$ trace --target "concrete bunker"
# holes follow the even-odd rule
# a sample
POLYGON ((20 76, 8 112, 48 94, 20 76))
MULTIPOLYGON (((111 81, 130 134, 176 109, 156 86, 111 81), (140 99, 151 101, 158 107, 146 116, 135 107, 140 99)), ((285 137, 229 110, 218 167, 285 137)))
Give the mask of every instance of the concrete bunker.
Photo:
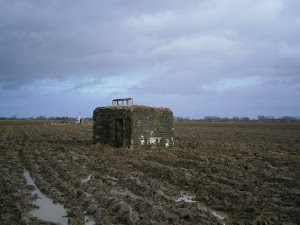
POLYGON ((116 106, 99 107, 94 110, 93 117, 94 122, 93 129, 93 142, 95 143, 99 142, 103 144, 108 144, 114 147, 120 147, 134 149, 138 148, 157 147, 166 147, 168 148, 174 146, 173 112, 168 108, 159 108, 137 105, 121 105, 117 104, 116 106))

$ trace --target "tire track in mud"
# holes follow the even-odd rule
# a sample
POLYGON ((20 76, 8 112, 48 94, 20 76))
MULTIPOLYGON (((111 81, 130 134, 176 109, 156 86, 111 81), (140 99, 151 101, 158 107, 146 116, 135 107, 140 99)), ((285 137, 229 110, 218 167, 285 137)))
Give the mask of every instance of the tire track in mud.
POLYGON ((1 224, 54 224, 39 220, 33 217, 29 213, 29 209, 36 207, 30 203, 36 198, 30 194, 32 189, 33 188, 26 184, 26 180, 23 174, 24 170, 20 153, 24 142, 24 132, 21 131, 14 126, 10 125, 6 126, 0 126, 1 134, 4 127, 7 131, 4 136, 2 136, 0 152, 0 181, 1 185, 0 204, 0 220, 1 224))

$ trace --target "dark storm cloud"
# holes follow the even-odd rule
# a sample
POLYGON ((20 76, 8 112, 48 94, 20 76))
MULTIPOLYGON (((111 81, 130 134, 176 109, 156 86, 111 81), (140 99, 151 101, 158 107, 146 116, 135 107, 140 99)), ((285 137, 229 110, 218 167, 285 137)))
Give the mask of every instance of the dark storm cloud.
POLYGON ((26 83, 45 77, 55 76, 55 74, 61 74, 64 76, 89 75, 106 76, 129 68, 127 64, 129 54, 125 51, 120 51, 128 38, 125 31, 119 24, 124 16, 126 16, 126 12, 119 13, 117 8, 113 5, 118 3, 112 0, 111 3, 98 3, 98 1, 91 1, 87 4, 83 1, 75 3, 68 1, 42 1, 2 1, 1 14, 2 16, 0 29, 1 35, 0 45, 1 45, 0 55, 1 59, 1 82, 3 87, 16 87, 26 83))
POLYGON ((140 62, 138 52, 140 47, 149 48, 147 39, 136 45, 135 43, 140 37, 139 32, 130 30, 125 21, 137 18, 142 14, 165 10, 171 3, 176 7, 176 1, 157 2, 149 3, 145 1, 116 1, 111 1, 7 1, 1 1, 1 21, 0 29, 1 35, 0 46, 1 71, 0 71, 2 87, 10 88, 17 87, 43 77, 50 77, 60 73, 66 76, 73 76, 90 75, 100 77, 109 76, 122 72, 139 70, 139 65, 148 64, 148 62, 140 62))
POLYGON ((52 90, 67 91, 75 89, 85 90, 91 88, 105 92, 107 98, 108 88, 113 94, 125 95, 129 94, 149 97, 166 95, 187 96, 197 99, 200 94, 208 99, 218 99, 222 94, 227 96, 227 101, 246 102, 235 97, 248 98, 248 102, 256 102, 248 90, 261 94, 260 98, 269 102, 271 93, 266 91, 279 86, 278 93, 287 98, 299 99, 300 45, 299 13, 300 3, 295 0, 208 0, 183 2, 171 0, 163 1, 120 0, 98 1, 94 0, 84 1, 76 1, 0 0, 0 91, 20 90, 26 88, 38 92, 39 83, 52 90), (111 84, 120 80, 125 82, 127 78, 132 82, 127 83, 117 82, 120 88, 111 84), (138 74, 142 79, 134 79, 138 74))

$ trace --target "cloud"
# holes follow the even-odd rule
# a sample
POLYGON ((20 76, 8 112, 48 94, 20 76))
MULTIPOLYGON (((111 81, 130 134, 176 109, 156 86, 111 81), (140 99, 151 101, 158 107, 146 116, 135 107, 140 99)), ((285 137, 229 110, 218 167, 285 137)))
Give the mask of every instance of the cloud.
POLYGON ((205 57, 214 55, 222 57, 232 53, 232 49, 237 47, 238 43, 235 41, 229 40, 221 37, 211 36, 204 36, 186 37, 184 36, 174 40, 169 43, 165 44, 166 45, 158 46, 155 50, 154 48, 153 54, 164 57, 169 57, 178 56, 182 57, 191 56, 191 57, 199 55, 205 56, 205 57))
POLYGON ((6 93, 10 91, 29 91, 46 94, 66 92, 86 94, 92 98, 92 93, 102 93, 103 99, 128 95, 150 97, 156 96, 162 100, 161 96, 169 96, 169 100, 175 96, 185 96, 188 100, 195 96, 219 96, 220 93, 229 94, 228 99, 237 100, 235 95, 246 96, 252 101, 252 97, 246 90, 251 88, 257 92, 262 91, 261 98, 267 101, 272 93, 264 92, 264 84, 270 91, 272 86, 280 86, 282 92, 288 98, 299 99, 299 91, 293 92, 289 90, 299 90, 298 78, 300 70, 300 48, 298 38, 300 34, 299 25, 300 17, 298 11, 300 4, 298 0, 244 0, 213 0, 191 1, 187 4, 178 0, 157 1, 127 1, 121 0, 101 1, 72 1, 0 0, 0 93, 6 93))

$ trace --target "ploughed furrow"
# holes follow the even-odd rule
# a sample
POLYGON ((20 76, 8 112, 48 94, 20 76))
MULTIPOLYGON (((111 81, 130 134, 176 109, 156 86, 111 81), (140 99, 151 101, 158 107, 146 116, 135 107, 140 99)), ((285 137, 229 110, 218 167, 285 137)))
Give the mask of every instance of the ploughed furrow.
POLYGON ((288 124, 265 124, 251 123, 225 124, 220 123, 213 125, 206 123, 177 123, 175 127, 175 134, 177 142, 180 141, 179 146, 183 144, 186 146, 194 147, 204 142, 225 143, 242 144, 261 144, 265 146, 270 144, 299 145, 299 134, 297 128, 293 127, 288 124), (296 132, 289 132, 294 130, 296 132))
MULTIPOLYGON (((135 169, 131 172, 124 172, 123 161, 125 159, 118 160, 119 151, 107 146, 78 145, 81 141, 64 138, 64 135, 54 135, 63 141, 56 143, 48 140, 52 133, 52 129, 36 130, 32 127, 26 133, 26 140, 23 148, 21 154, 25 168, 29 171, 36 184, 43 193, 55 201, 64 205, 68 210, 69 223, 83 222, 84 218, 84 212, 94 216, 94 220, 100 224, 171 224, 175 223, 188 224, 195 222, 205 224, 221 224, 214 216, 207 212, 199 210, 196 204, 186 203, 180 202, 176 203, 174 196, 179 197, 180 190, 176 188, 171 191, 172 195, 167 195, 170 184, 166 182, 166 187, 164 187, 159 179, 152 178, 142 175, 139 171, 135 169), (98 147, 103 149, 106 154, 98 150, 98 147)), ((121 150, 125 158, 129 159, 126 155, 128 150, 121 150)))
MULTIPOLYGON (((24 130, 12 125, 6 127, 6 132, 1 141, 0 156, 0 182, 1 186, 0 193, 0 223, 3 224, 54 224, 54 223, 43 221, 32 216, 29 212, 30 209, 34 209, 36 206, 31 203, 36 199, 36 196, 31 195, 32 186, 28 185, 24 176, 24 170, 22 150, 25 141, 24 130)), ((0 125, 0 130, 3 129, 0 125)))
POLYGON ((81 165, 72 162, 72 158, 69 156, 68 151, 63 148, 58 148, 48 143, 41 144, 37 143, 32 144, 28 143, 23 152, 24 163, 29 171, 39 189, 46 195, 51 198, 56 202, 63 204, 68 210, 69 225, 70 224, 84 223, 84 212, 85 208, 81 202, 83 202, 82 197, 86 195, 86 193, 80 189, 81 180, 80 179, 80 174, 82 174, 81 165))
POLYGON ((25 184, 25 180, 22 176, 23 170, 19 160, 17 148, 19 147, 10 140, 7 139, 8 133, 7 133, 1 141, 3 145, 1 145, 0 152, 0 183, 1 187, 0 194, 0 220, 1 224, 25 224, 25 221, 23 219, 24 207, 28 207, 24 194, 26 186, 25 184), (18 220, 21 223, 17 223, 18 220))
POLYGON ((229 213, 232 218, 244 217, 246 222, 256 217, 253 221, 259 223, 265 220, 269 223, 281 224, 285 221, 292 220, 295 224, 299 223, 299 208, 295 206, 299 203, 300 183, 298 178, 299 174, 299 160, 300 142, 299 127, 286 124, 267 124, 261 125, 253 124, 249 125, 248 129, 242 125, 236 125, 244 129, 221 128, 224 124, 216 125, 219 127, 206 127, 202 129, 201 125, 194 126, 181 126, 182 129, 175 129, 177 137, 177 142, 182 151, 186 152, 186 156, 182 155, 183 159, 197 160, 199 157, 207 159, 207 164, 204 160, 201 164, 207 166, 206 168, 199 166, 199 170, 195 169, 197 164, 191 164, 190 169, 194 169, 200 173, 207 174, 205 183, 201 179, 196 186, 204 185, 206 188, 204 193, 208 192, 210 196, 207 200, 210 206, 215 207, 222 205, 225 211, 229 213), (199 154, 189 154, 189 152, 199 150, 199 154), (215 131, 219 129, 223 130, 223 133, 215 131), (203 148, 206 144, 210 148, 203 148), (288 131, 288 126, 293 129, 288 131), (190 132, 195 131, 194 135, 190 132), (205 138, 207 134, 209 137, 205 138))
POLYGON ((84 224, 87 216, 98 224, 257 224, 300 224, 299 212, 300 186, 300 155, 300 130, 298 124, 196 123, 175 123, 175 147, 170 149, 132 150, 112 147, 100 144, 92 145, 92 125, 87 123, 81 126, 51 122, 22 121, 0 123, 0 194, 0 224, 54 224, 32 216, 31 210, 37 207, 31 202, 38 197, 30 192, 35 188, 26 182, 23 171, 28 170, 31 177, 41 192, 56 202, 64 205, 67 211, 68 224, 84 224))
MULTIPOLYGON (((148 224, 150 216, 152 222, 159 221, 163 224, 174 223, 188 224, 192 221, 197 221, 204 224, 218 224, 219 222, 209 212, 201 212, 196 205, 191 206, 190 203, 186 203, 186 207, 190 207, 192 209, 184 209, 181 203, 176 203, 175 200, 179 197, 180 189, 171 186, 168 182, 164 182, 155 177, 151 177, 144 173, 134 168, 134 164, 130 160, 131 156, 123 156, 127 159, 120 161, 118 155, 123 155, 125 150, 114 150, 109 148, 105 149, 101 157, 102 164, 97 165, 92 163, 89 169, 97 180, 102 180, 104 185, 102 186, 103 196, 100 200, 100 205, 103 204, 113 211, 112 213, 117 213, 117 218, 118 222, 131 221, 138 221, 143 224, 148 224), (120 213, 124 214, 123 210, 126 210, 126 216, 120 217, 120 213), (181 209, 177 209, 176 204, 181 205, 181 209), (130 170, 129 172, 127 167, 131 164, 130 170), (123 201, 117 202, 118 199, 123 201), (106 195, 110 197, 103 197, 106 195)), ((92 184, 95 181, 92 179, 86 183, 92 184)), ((100 163, 98 159, 96 161, 100 163)))

